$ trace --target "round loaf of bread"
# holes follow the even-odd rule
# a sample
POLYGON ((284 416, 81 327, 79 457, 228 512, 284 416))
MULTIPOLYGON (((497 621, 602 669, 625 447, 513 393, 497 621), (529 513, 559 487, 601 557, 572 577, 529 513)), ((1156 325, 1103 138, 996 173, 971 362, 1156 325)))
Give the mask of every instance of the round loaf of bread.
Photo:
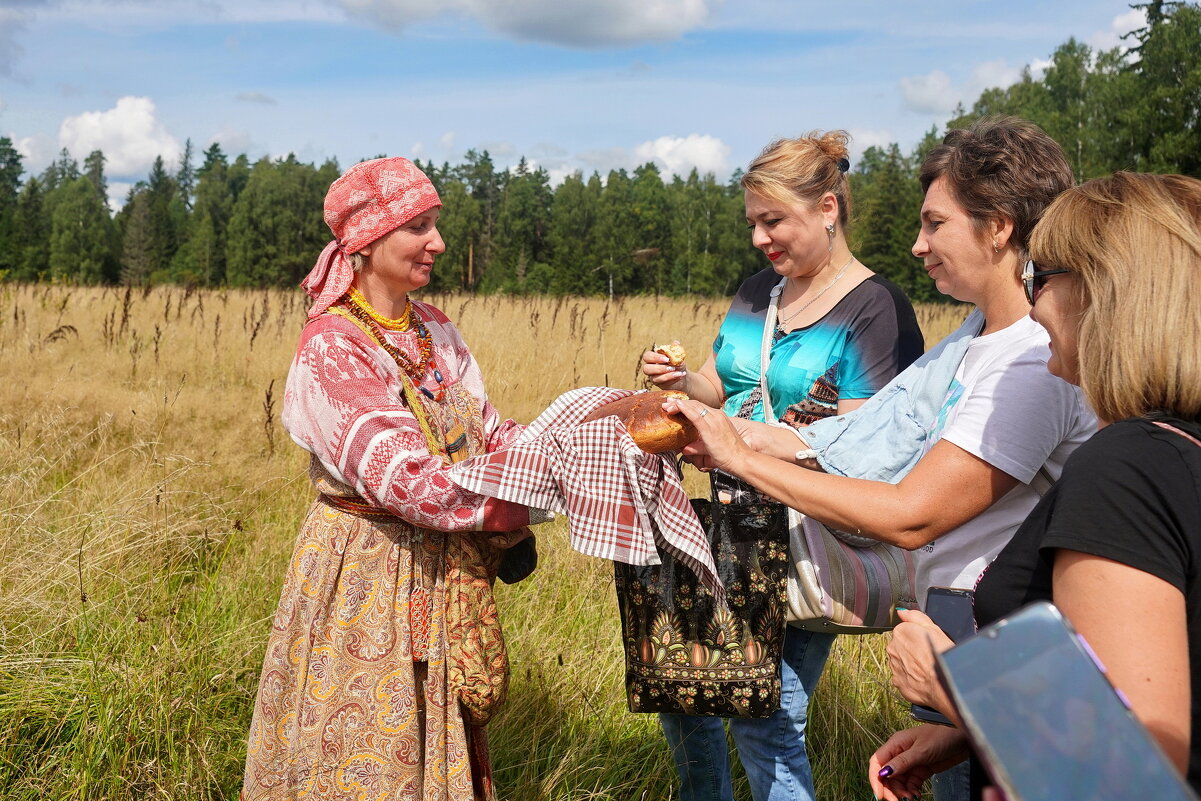
POLYGON ((667 414, 662 408, 662 403, 669 398, 688 398, 684 392, 655 390, 631 395, 597 408, 584 418, 585 422, 612 415, 620 418, 636 444, 647 453, 658 453, 679 450, 700 436, 692 423, 681 414, 667 414))

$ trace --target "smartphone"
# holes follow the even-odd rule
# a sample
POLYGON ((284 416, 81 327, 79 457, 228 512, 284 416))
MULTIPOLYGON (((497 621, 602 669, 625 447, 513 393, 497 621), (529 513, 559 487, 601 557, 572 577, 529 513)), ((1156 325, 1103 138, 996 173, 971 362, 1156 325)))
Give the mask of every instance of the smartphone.
MULTIPOLYGON (((930 587, 927 594, 924 612, 957 644, 973 636, 976 632, 973 604, 973 590, 943 587, 930 587)), ((923 705, 913 704, 911 708, 911 715, 915 720, 949 726, 953 724, 946 716, 936 710, 923 705)))
POLYGON ((1039 601, 987 627, 963 643, 935 657, 938 674, 963 721, 967 733, 987 771, 1009 801, 1061 801, 1072 798, 1111 801, 1145 798, 1160 801, 1197 801, 1197 796, 1186 784, 1117 690, 1111 685, 1098 658, 1053 605, 1039 601))

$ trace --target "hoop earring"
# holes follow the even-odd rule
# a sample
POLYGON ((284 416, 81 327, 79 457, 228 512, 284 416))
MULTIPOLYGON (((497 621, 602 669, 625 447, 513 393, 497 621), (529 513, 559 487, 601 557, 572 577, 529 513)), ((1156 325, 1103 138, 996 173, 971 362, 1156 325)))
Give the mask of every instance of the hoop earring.
POLYGON ((828 252, 832 253, 835 235, 835 227, 833 223, 828 223, 825 227, 828 237, 828 252))

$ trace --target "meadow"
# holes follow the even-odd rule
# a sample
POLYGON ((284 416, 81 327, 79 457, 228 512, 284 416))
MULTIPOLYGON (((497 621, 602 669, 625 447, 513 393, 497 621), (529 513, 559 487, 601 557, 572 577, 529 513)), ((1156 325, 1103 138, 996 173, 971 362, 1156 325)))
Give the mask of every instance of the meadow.
MULTIPOLYGON (((135 290, 0 284, 0 626, 0 799, 236 799, 248 725, 269 625, 296 530, 313 493, 305 476, 306 459, 278 424, 283 385, 308 300, 299 291, 135 290)), ((531 579, 497 589, 514 672, 509 701, 490 728, 498 791, 509 800, 669 799, 675 772, 653 716, 630 714, 625 707, 619 628, 610 564, 571 552, 562 520, 537 529, 541 564, 531 579)), ((638 355, 651 342, 679 338, 693 355, 706 352, 728 301, 639 297, 620 300, 450 295, 425 297, 458 322, 483 369, 493 401, 503 414, 528 423, 559 393, 583 385, 639 386, 638 355)), ((821 799, 867 798, 866 758, 879 742, 907 721, 907 709, 887 684, 883 636, 841 637, 815 698, 809 743, 821 799)), ((965 316, 962 307, 929 304, 917 310, 928 344, 949 333, 965 316)), ((689 468, 686 484, 695 496, 706 494, 705 478, 689 468)), ((736 797, 750 798, 740 777, 736 797)))

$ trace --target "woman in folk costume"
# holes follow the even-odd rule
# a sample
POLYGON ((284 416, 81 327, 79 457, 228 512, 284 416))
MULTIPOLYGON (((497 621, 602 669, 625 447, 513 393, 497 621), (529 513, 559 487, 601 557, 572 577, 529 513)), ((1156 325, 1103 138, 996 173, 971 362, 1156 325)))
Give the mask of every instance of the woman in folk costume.
POLYGON ((493 798, 484 725, 505 696, 508 665, 491 586, 506 548, 529 549, 530 508, 468 492, 447 479, 446 470, 455 461, 508 446, 523 427, 501 418, 486 396, 480 369, 455 326, 439 310, 408 295, 428 283, 436 256, 446 249, 436 227, 441 203, 430 180, 406 158, 388 158, 359 163, 330 185, 323 217, 335 235, 302 285, 313 300, 288 377, 282 421, 293 439, 311 454, 309 474, 318 492, 299 534, 269 638, 251 729, 242 799, 444 799, 451 801, 493 798))

